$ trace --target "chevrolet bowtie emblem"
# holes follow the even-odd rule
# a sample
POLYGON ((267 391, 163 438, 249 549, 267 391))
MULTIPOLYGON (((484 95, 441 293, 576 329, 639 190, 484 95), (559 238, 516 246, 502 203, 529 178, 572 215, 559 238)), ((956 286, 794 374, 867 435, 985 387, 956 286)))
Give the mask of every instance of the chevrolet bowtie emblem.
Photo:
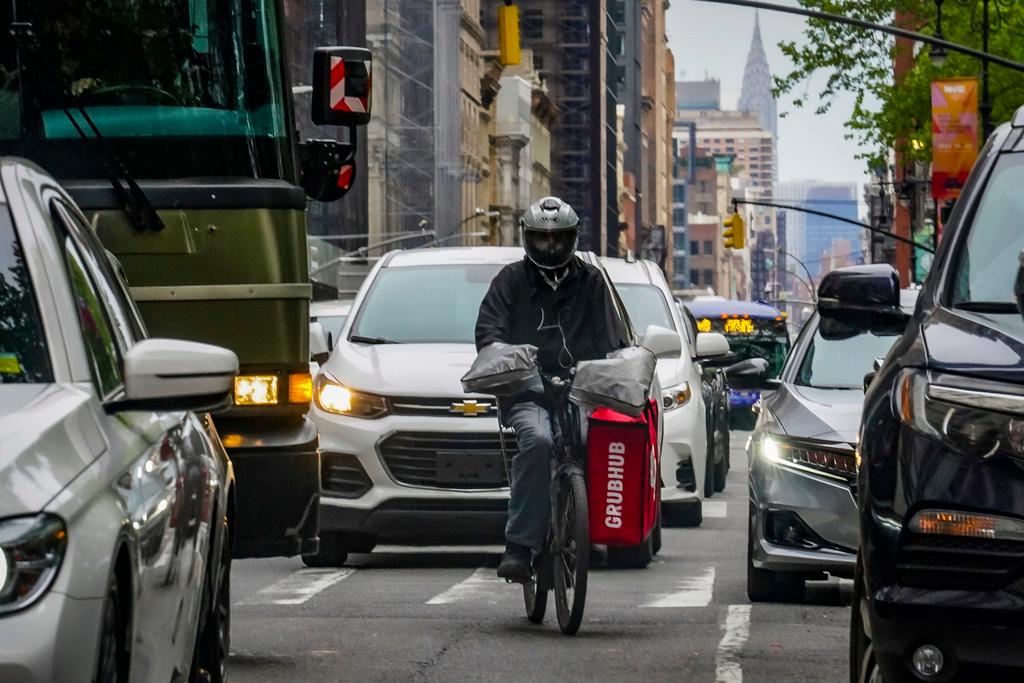
POLYGON ((452 403, 450 412, 460 414, 467 417, 474 417, 487 414, 492 407, 492 403, 482 403, 475 400, 466 400, 459 403, 452 403))

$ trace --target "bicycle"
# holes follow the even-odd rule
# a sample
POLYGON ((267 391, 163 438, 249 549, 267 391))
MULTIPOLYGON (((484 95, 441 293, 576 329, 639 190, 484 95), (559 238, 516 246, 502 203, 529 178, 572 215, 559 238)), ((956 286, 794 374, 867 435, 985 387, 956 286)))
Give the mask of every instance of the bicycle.
MULTIPOLYGON (((554 593, 558 624, 563 634, 573 635, 579 630, 585 606, 590 558, 590 542, 585 459, 581 435, 579 410, 569 397, 571 381, 553 377, 544 380, 545 391, 552 403, 552 419, 556 421, 553 473, 550 490, 551 510, 548 537, 541 551, 535 555, 533 563, 534 570, 531 579, 522 585, 527 618, 534 623, 541 624, 545 616, 549 591, 554 593)), ((509 458, 501 439, 506 470, 510 470, 509 458)))

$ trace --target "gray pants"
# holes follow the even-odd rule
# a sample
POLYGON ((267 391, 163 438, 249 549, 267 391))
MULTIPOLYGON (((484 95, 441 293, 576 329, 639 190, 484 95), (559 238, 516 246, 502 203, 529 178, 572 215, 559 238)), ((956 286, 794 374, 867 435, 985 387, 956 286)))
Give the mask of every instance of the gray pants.
POLYGON ((548 410, 535 403, 525 402, 517 404, 503 414, 503 422, 515 430, 518 450, 511 463, 511 491, 506 536, 507 541, 540 550, 546 538, 550 516, 550 488, 554 442, 554 425, 548 410))

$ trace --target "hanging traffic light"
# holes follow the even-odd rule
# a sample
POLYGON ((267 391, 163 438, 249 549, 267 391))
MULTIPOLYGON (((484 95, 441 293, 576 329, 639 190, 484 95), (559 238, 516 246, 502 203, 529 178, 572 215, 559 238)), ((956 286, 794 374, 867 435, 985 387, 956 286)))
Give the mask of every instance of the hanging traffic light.
POLYGON ((737 211, 723 220, 724 229, 722 234, 725 248, 734 249, 743 249, 746 245, 745 223, 741 215, 737 211))
POLYGON ((506 0, 504 5, 498 7, 499 51, 499 60, 505 66, 521 64, 520 43, 519 10, 518 6, 512 4, 510 0, 506 0))

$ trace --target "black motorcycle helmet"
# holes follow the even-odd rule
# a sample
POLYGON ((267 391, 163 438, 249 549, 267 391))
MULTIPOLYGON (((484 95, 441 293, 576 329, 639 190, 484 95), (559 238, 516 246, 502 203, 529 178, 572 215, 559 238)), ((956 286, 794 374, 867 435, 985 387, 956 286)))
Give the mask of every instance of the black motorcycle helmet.
POLYGON ((573 257, 577 248, 579 235, 579 218, 572 207, 558 198, 552 196, 543 198, 529 207, 520 220, 521 240, 527 256, 538 267, 548 270, 557 270, 568 264, 573 257))

